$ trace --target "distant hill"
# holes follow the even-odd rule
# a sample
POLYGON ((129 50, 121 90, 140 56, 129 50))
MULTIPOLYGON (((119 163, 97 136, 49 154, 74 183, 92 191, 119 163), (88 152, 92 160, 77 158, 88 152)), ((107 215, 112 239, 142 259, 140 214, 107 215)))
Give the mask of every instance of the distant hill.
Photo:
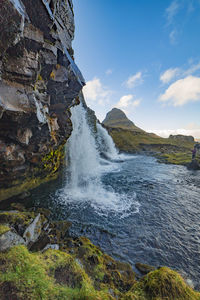
POLYGON ((195 145, 193 137, 189 137, 181 135, 173 136, 168 137, 170 138, 164 138, 160 137, 153 133, 148 133, 138 127, 130 120, 129 120, 124 112, 117 108, 113 108, 110 112, 107 113, 106 117, 102 123, 112 137, 118 149, 123 152, 132 153, 148 153, 156 156, 160 159, 165 162, 177 164, 186 164, 191 162, 191 151, 195 145))
POLYGON ((121 110, 117 108, 113 108, 112 110, 107 113, 106 117, 102 123, 104 125, 107 127, 115 128, 119 128, 142 132, 144 132, 144 131, 136 126, 135 125, 133 122, 128 119, 125 113, 121 110))

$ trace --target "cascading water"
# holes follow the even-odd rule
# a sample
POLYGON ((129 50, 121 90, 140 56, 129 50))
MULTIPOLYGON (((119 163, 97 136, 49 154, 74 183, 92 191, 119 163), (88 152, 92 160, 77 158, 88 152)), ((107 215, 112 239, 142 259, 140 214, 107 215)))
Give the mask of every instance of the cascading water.
POLYGON ((71 112, 72 114, 71 118, 73 126, 73 131, 68 143, 69 150, 70 172, 70 185, 72 189, 77 189, 77 187, 83 187, 88 185, 91 181, 97 183, 99 179, 99 158, 100 160, 99 154, 96 148, 95 140, 93 136, 87 123, 85 110, 81 105, 71 108, 71 112))
MULTIPOLYGON (((130 200, 127 195, 115 192, 110 185, 104 185, 102 181, 102 175, 106 172, 116 171, 116 166, 113 162, 107 167, 102 161, 98 147, 98 143, 93 135, 87 122, 86 112, 82 105, 79 105, 71 108, 73 129, 72 134, 69 139, 67 145, 69 167, 66 178, 67 182, 65 188, 59 191, 60 197, 64 202, 79 203, 84 203, 93 207, 99 214, 106 214, 109 212, 121 213, 121 217, 125 214, 127 214, 133 202, 134 195, 133 194, 130 200)), ((117 152, 112 141, 110 136, 106 136, 107 132, 98 124, 97 140, 100 139, 104 145, 105 154, 111 158, 116 159, 117 157, 117 152)))
POLYGON ((101 124, 97 123, 97 141, 99 150, 101 154, 105 157, 112 160, 117 160, 119 159, 119 155, 117 150, 111 137, 107 132, 106 129, 101 126, 101 124))

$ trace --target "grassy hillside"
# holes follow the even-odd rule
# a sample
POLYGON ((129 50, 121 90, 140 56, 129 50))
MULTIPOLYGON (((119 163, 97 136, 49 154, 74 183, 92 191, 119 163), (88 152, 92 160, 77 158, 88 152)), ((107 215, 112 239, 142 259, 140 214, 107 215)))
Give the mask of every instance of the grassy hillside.
POLYGON ((123 152, 132 153, 136 153, 140 152, 149 153, 159 156, 162 160, 169 163, 180 164, 186 164, 191 162, 192 155, 191 152, 194 146, 195 142, 183 141, 178 140, 169 138, 162 138, 154 134, 148 133, 144 131, 137 131, 124 129, 120 128, 106 127, 109 133, 112 137, 118 149, 123 152))
MULTIPOLYGON (((176 136, 171 135, 169 138, 164 138, 160 137, 155 134, 146 132, 138 127, 131 121, 127 117, 124 112, 117 108, 113 108, 110 112, 108 112, 105 119, 102 123, 112 137, 118 149, 123 152, 132 153, 146 153, 157 156, 160 162, 164 162, 168 163, 185 165, 191 162, 192 156, 192 150, 194 147, 195 142, 193 137, 191 136, 176 135, 176 136)), ((200 162, 200 156, 197 160, 200 162)))

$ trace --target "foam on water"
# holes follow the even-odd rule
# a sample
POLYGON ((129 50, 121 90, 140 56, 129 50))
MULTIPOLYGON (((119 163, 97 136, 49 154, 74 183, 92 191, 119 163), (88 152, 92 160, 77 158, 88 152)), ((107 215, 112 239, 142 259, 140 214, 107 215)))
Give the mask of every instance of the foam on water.
POLYGON ((94 208, 95 212, 102 214, 106 214, 110 212, 119 213, 121 218, 128 215, 128 214, 138 212, 139 206, 135 199, 136 195, 134 194, 129 197, 125 194, 116 193, 111 186, 106 185, 106 188, 103 184, 101 178, 104 173, 116 172, 120 171, 119 163, 111 162, 118 160, 120 156, 117 151, 111 138, 103 127, 99 123, 97 126, 98 130, 97 141, 95 139, 87 123, 86 112, 82 105, 71 107, 73 130, 67 144, 67 152, 70 165, 67 177, 67 182, 65 188, 59 191, 60 199, 66 202, 78 203, 85 202, 89 205, 94 208), (105 157, 109 157, 111 161, 101 158, 100 154, 103 150, 105 157), (99 149, 100 141, 103 146, 99 149))

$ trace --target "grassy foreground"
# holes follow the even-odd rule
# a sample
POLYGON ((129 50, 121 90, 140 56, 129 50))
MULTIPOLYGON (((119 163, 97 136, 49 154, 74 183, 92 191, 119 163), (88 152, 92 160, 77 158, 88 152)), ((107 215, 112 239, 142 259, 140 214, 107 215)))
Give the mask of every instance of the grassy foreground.
POLYGON ((84 300, 97 299, 101 300, 112 299, 116 299, 153 300, 200 300, 200 294, 194 291, 187 285, 179 274, 165 267, 156 270, 148 274, 138 281, 135 280, 134 274, 129 265, 117 262, 110 257, 104 254, 88 240, 85 238, 81 238, 77 241, 81 246, 75 247, 71 254, 66 250, 62 251, 50 249, 42 253, 40 252, 33 253, 29 252, 25 246, 15 246, 5 253, 0 254, 0 300, 15 299, 29 299, 33 300, 44 299, 58 299, 62 300, 67 299, 77 299, 84 300))

